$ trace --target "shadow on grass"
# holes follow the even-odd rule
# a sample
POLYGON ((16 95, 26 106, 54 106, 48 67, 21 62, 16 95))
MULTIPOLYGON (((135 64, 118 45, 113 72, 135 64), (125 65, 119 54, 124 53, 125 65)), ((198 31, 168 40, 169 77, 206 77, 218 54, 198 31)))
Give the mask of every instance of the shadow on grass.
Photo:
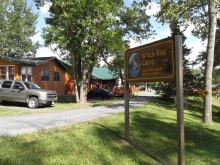
MULTIPOLYGON (((176 120, 165 116, 163 117, 147 112, 137 111, 139 112, 132 112, 131 117, 132 118, 131 125, 131 137, 136 140, 133 140, 135 144, 137 144, 142 147, 146 148, 148 152, 152 152, 156 155, 161 155, 158 159, 163 160, 164 164, 172 164, 173 160, 166 158, 172 158, 175 154, 177 158, 176 149, 177 151, 177 128, 176 121, 174 124, 173 121, 176 120), (166 122, 163 121, 166 120, 166 122)), ((185 123, 185 131, 186 149, 187 155, 191 155, 188 158, 188 163, 195 158, 196 156, 198 160, 202 160, 198 164, 202 162, 206 162, 209 164, 216 164, 216 160, 219 160, 220 152, 219 144, 220 142, 219 134, 220 136, 220 131, 216 130, 212 128, 207 128, 201 124, 196 124, 192 122, 191 123, 187 122, 189 123, 185 123)), ((176 110, 171 103, 163 104, 163 102, 152 101, 159 107, 163 107, 168 115, 170 110, 176 110)), ((214 116, 215 119, 219 121, 219 116, 214 116)), ((201 121, 201 117, 197 119, 201 121)), ((197 111, 198 109, 194 110, 197 111)))
MULTIPOLYGON (((202 118, 201 117, 203 114, 203 102, 201 100, 195 99, 193 100, 189 100, 189 107, 188 109, 193 112, 197 112, 201 115, 192 114, 196 117, 202 118)), ((216 105, 212 105, 212 109, 213 121, 216 122, 220 123, 220 107, 216 105)))
POLYGON ((121 146, 115 145, 109 145, 110 149, 114 152, 123 153, 125 153, 129 156, 127 157, 133 158, 135 159, 135 163, 140 164, 152 164, 152 161, 157 164, 163 164, 163 161, 162 161, 157 157, 144 148, 140 145, 131 140, 129 141, 124 140, 124 136, 123 136, 118 132, 110 128, 100 124, 95 123, 91 123, 97 126, 96 132, 98 136, 97 136, 100 140, 98 141, 103 142, 101 139, 102 139, 103 132, 108 132, 108 136, 106 136, 107 140, 108 138, 110 142, 111 141, 110 139, 117 137, 118 137, 119 141, 121 144, 121 146), (140 153, 148 157, 145 159, 139 159, 140 153), (151 160, 149 163, 149 159, 151 160))
POLYGON ((28 108, 27 105, 27 103, 11 102, 1 102, 0 105, 6 107, 19 107, 28 108))
MULTIPOLYGON (((161 116, 152 113, 147 111, 135 111, 130 113, 131 122, 130 127, 131 139, 129 143, 134 146, 153 159, 163 164, 176 164, 177 160, 177 128, 176 119, 169 116, 161 116)), ((191 122, 187 122, 185 125, 185 134, 187 158, 187 163, 192 164, 201 164, 201 162, 210 164, 216 164, 217 160, 219 160, 220 152, 220 148, 218 147, 220 142, 220 138, 219 137, 220 131, 209 128, 203 127, 204 125, 196 123, 191 122)), ((163 111, 168 114, 172 111, 177 111, 173 103, 155 100, 150 101, 156 105, 155 111, 163 111), (164 109, 162 110, 160 108, 160 107, 164 109)), ((196 102, 197 105, 192 105, 189 109, 193 112, 192 114, 199 121, 201 120, 201 116, 197 115, 198 112, 201 113, 201 109, 198 105, 201 105, 201 102, 196 102)), ((124 128, 124 123, 120 123, 118 127, 120 128, 124 128)), ((219 120, 219 116, 215 116, 215 113, 213 117, 219 120)), ((117 132, 119 132, 110 126, 108 126, 112 129, 117 132)), ((101 136, 101 130, 100 132, 100 138, 101 136)))
MULTIPOLYGON (((33 110, 33 109, 28 108, 27 103, 13 102, 2 102, 4 103, 0 103, 1 106, 14 109, 14 108, 18 109, 16 108, 20 109, 33 110)), ((39 105, 39 107, 35 109, 42 108, 40 109, 48 108, 52 108, 53 106, 54 105, 49 106, 43 105, 39 105)))
POLYGON ((212 106, 213 110, 213 120, 216 122, 220 123, 220 107, 215 105, 212 106))
POLYGON ((154 103, 153 104, 159 107, 165 108, 170 111, 176 111, 176 109, 175 105, 173 101, 165 101, 160 97, 154 97, 156 98, 150 101, 154 103))

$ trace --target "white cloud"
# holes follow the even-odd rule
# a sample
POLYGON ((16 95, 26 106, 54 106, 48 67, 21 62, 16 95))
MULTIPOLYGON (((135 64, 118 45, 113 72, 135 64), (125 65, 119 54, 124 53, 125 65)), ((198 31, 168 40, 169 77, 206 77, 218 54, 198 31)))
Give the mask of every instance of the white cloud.
POLYGON ((197 57, 201 52, 206 50, 207 45, 207 41, 204 41, 203 43, 203 41, 199 39, 196 39, 186 42, 187 43, 187 47, 191 49, 191 54, 189 56, 189 60, 191 61, 195 61, 197 57))
POLYGON ((164 27, 160 27, 160 32, 159 30, 158 35, 162 40, 162 38, 166 38, 172 35, 171 34, 170 28, 166 28, 162 29, 164 27))
MULTIPOLYGON (((188 37, 191 36, 192 36, 192 31, 194 30, 195 26, 193 24, 189 24, 189 25, 185 31, 184 32, 184 36, 188 37)), ((183 28, 180 29, 183 30, 183 28)))
POLYGON ((37 49, 36 57, 47 57, 54 56, 58 57, 58 55, 53 52, 49 47, 40 47, 42 48, 37 49))
POLYGON ((42 36, 41 38, 41 33, 37 32, 39 33, 37 33, 33 36, 31 38, 32 42, 37 42, 42 43, 43 41, 42 36))
POLYGON ((48 2, 42 7, 40 7, 40 10, 41 14, 48 14, 50 12, 48 12, 52 4, 53 3, 48 2))
POLYGON ((147 6, 147 8, 145 12, 148 16, 151 16, 159 12, 160 10, 160 5, 156 3, 151 3, 150 1, 149 6, 147 6))

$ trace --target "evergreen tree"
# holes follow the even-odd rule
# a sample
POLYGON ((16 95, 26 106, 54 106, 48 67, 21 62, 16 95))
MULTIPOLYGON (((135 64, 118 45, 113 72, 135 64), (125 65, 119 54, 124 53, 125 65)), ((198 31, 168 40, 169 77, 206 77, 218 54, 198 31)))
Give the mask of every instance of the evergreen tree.
MULTIPOLYGON (((193 74, 189 66, 190 66, 189 59, 188 61, 187 57, 190 53, 191 50, 188 48, 187 47, 185 43, 186 38, 183 34, 183 33, 180 29, 176 21, 174 20, 170 23, 170 27, 172 36, 177 35, 182 35, 183 37, 183 63, 184 77, 183 81, 184 87, 184 97, 186 97, 191 94, 191 92, 194 87, 196 83, 196 78, 193 74)), ((156 88, 156 92, 162 95, 163 97, 163 99, 170 100, 174 98, 176 94, 176 93, 175 89, 176 85, 174 81, 172 82, 162 82, 157 84, 158 88, 156 88)))

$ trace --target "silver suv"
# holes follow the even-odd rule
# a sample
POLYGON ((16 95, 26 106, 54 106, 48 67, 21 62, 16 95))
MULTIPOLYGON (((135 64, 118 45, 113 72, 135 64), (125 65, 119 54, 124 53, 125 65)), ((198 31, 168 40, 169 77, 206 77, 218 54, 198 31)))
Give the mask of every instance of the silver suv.
POLYGON ((32 82, 21 81, 11 80, 0 80, 0 101, 4 102, 5 101, 22 102, 27 103, 28 107, 31 108, 36 108, 40 105, 43 105, 50 106, 56 102, 57 100, 57 93, 54 91, 53 91, 42 89, 37 85, 32 82))

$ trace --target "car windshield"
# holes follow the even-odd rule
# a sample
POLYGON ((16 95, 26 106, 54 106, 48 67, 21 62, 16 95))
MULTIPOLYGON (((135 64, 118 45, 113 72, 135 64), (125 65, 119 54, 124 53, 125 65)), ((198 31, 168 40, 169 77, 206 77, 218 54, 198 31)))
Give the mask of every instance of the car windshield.
POLYGON ((40 89, 40 88, 37 84, 30 82, 24 82, 25 86, 29 89, 40 89))

